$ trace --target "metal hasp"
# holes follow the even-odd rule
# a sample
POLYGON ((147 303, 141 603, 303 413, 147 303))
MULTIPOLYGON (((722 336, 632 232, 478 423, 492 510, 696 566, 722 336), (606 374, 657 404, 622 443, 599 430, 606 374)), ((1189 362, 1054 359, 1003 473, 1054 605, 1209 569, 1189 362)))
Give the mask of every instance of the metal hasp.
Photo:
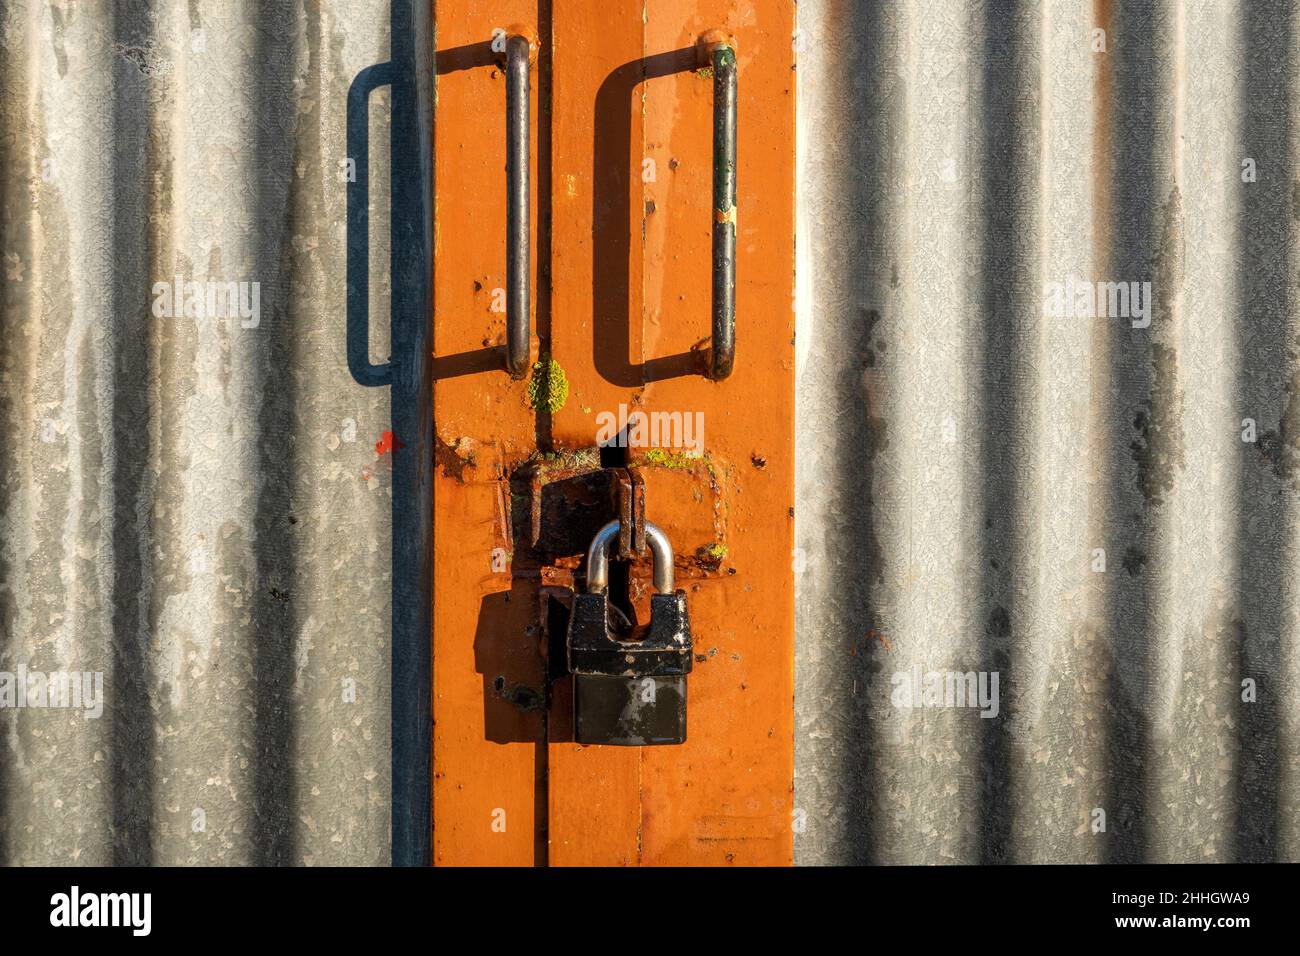
POLYGON ((636 467, 614 468, 617 484, 619 525, 618 540, 618 556, 620 560, 632 560, 645 553, 647 546, 645 512, 645 492, 644 479, 636 467))
POLYGON ((711 64, 713 73, 713 194, 712 261, 712 339, 708 376, 714 380, 725 379, 732 373, 735 357, 735 286, 736 196, 737 90, 737 62, 734 46, 727 42, 711 44, 711 64))
POLYGON ((506 40, 507 116, 507 276, 506 287, 507 344, 506 367, 512 377, 521 379, 528 369, 530 346, 530 118, 529 114, 531 45, 527 37, 513 34, 506 40))
POLYGON ((568 666, 574 677, 574 732, 577 743, 629 746, 680 744, 686 741, 686 675, 692 670, 692 642, 685 591, 674 590, 673 551, 667 536, 654 524, 645 522, 645 537, 654 562, 654 587, 649 624, 625 636, 615 636, 609 624, 608 581, 609 554, 619 539, 620 521, 611 521, 597 533, 588 552, 587 592, 575 594, 568 632, 568 666))

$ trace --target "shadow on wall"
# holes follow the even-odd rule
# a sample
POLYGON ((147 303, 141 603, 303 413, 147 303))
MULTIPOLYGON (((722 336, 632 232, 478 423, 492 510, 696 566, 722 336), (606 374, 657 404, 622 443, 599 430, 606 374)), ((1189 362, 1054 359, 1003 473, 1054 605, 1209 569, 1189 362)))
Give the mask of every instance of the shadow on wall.
MULTIPOLYGON (((1236 623, 1238 678, 1254 676, 1265 689, 1237 725, 1235 844, 1232 859, 1242 862, 1278 861, 1282 809, 1278 800, 1283 760, 1279 701, 1295 694, 1281 685, 1287 629, 1283 609, 1289 576, 1287 532, 1295 515, 1291 489, 1296 476, 1296 439, 1291 411, 1295 386, 1291 376, 1294 335, 1295 255, 1289 236, 1300 213, 1300 176, 1265 176, 1246 191, 1237 238, 1237 330, 1242 369, 1237 382, 1237 409, 1261 411, 1260 455, 1250 457, 1240 475, 1236 559, 1240 618, 1236 623)), ((1297 63, 1296 8, 1284 0, 1253 5, 1242 25, 1247 54, 1239 108, 1243 124, 1241 142, 1249 144, 1260 169, 1294 169, 1292 94, 1297 63)))
POLYGON ((433 32, 428 4, 407 0, 393 0, 391 8, 391 61, 362 70, 354 81, 348 97, 347 155, 356 161, 356 179, 347 186, 347 350, 350 372, 357 383, 368 387, 391 386, 392 431, 397 443, 393 457, 392 516, 392 864, 426 866, 430 862, 431 632, 432 450, 433 446, 431 357, 432 221, 432 136, 433 32), (391 85, 391 358, 376 366, 369 358, 368 95, 374 88, 391 85))
POLYGON ((698 69, 695 46, 645 57, 622 65, 608 75, 596 94, 592 148, 593 220, 592 266, 593 364, 605 380, 620 387, 638 388, 649 382, 704 373, 708 353, 700 350, 646 360, 638 366, 630 364, 629 264, 633 232, 629 195, 632 164, 631 117, 635 111, 628 108, 637 87, 652 79, 698 69))
MULTIPOLYGON (((111 577, 113 674, 117 677, 111 720, 110 774, 113 865, 147 865, 153 857, 151 818, 154 801, 154 730, 151 705, 152 664, 148 649, 152 612, 144 593, 148 572, 144 562, 148 550, 140 539, 138 503, 145 499, 150 456, 151 395, 141 384, 153 375, 148 337, 137 335, 132 322, 144 297, 151 250, 141 233, 148 202, 139 168, 141 160, 158 161, 146 151, 147 123, 123 121, 148 115, 145 88, 115 76, 113 108, 117 138, 111 160, 120 195, 114 204, 112 288, 115 354, 113 367, 112 440, 114 447, 112 537, 113 567, 111 577)), ((127 44, 151 33, 147 5, 136 3, 115 8, 112 20, 114 41, 127 44)), ((112 66, 118 73, 134 68, 122 61, 112 66)))
MULTIPOLYGON (((291 593, 300 558, 288 521, 293 509, 292 490, 295 486, 295 456, 283 454, 283 435, 300 433, 296 418, 301 400, 295 376, 283 372, 295 365, 296 310, 290 307, 292 263, 279 224, 263 223, 256 239, 256 259, 271 281, 263 284, 271 326, 267 346, 260 351, 257 372, 261 402, 256 424, 256 459, 260 483, 254 522, 257 589, 253 605, 255 695, 254 830, 255 863, 264 867, 297 863, 295 783, 292 766, 296 731, 292 701, 294 674, 294 639, 300 627, 295 602, 278 596, 291 593)), ((257 189, 258 209, 289 210, 295 151, 282 145, 294 142, 298 105, 294 87, 292 41, 283 27, 300 9, 290 0, 269 0, 256 7, 258 48, 255 87, 259 119, 256 135, 256 153, 261 159, 257 189)), ((319 18, 319 9, 307 11, 307 16, 319 18)), ((310 66, 319 73, 319 62, 310 66)))
POLYGON ((817 232, 828 239, 799 236, 799 247, 811 242, 812 257, 802 253, 798 263, 812 262, 814 306, 820 317, 811 330, 800 327, 799 336, 810 335, 808 364, 799 377, 796 436, 798 541, 811 557, 798 581, 796 608, 796 809, 807 812, 810 825, 796 833, 796 863, 856 865, 880 862, 883 825, 877 790, 879 727, 873 720, 871 700, 888 696, 888 677, 863 653, 844 658, 838 647, 819 654, 810 646, 820 636, 835 645, 845 633, 865 632, 877 624, 877 588, 884 579, 884 556, 876 531, 878 503, 872 493, 888 438, 880 398, 867 376, 874 361, 873 341, 890 293, 890 191, 898 173, 897 153, 904 121, 895 79, 875 65, 889 63, 899 43, 895 18, 882 3, 824 4, 816 12, 800 10, 800 31, 821 49, 836 49, 835 57, 799 65, 799 86, 820 91, 818 104, 799 121, 809 125, 809 167, 800 182, 801 201, 815 208, 817 232), (819 460, 818 449, 830 446, 835 450, 811 480, 803 470, 819 460), (854 122, 820 122, 822 116, 850 109, 854 122), (822 501, 815 506, 807 489, 814 480, 822 501), (835 518, 820 526, 814 512, 835 518))

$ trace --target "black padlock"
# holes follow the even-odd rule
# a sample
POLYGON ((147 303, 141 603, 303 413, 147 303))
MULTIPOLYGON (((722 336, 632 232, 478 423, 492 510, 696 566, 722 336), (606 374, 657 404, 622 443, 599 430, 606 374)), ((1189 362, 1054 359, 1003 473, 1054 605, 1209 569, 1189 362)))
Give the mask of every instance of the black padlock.
POLYGON ((653 559, 655 594, 651 596, 650 622, 624 637, 615 635, 609 623, 608 580, 609 553, 618 542, 620 522, 616 520, 604 526, 596 535, 588 551, 586 593, 575 594, 567 641, 568 665, 573 676, 575 740, 580 743, 637 746, 685 743, 686 738, 687 676, 692 667, 692 640, 684 590, 675 590, 672 546, 662 530, 646 521, 645 538, 653 559))

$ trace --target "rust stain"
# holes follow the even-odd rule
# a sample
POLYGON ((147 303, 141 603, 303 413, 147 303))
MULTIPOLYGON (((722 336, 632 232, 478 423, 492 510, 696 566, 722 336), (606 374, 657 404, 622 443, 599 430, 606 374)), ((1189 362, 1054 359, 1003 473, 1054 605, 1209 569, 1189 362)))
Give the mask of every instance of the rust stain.
POLYGON ((466 470, 476 468, 478 462, 474 442, 467 437, 460 437, 449 443, 439 435, 435 437, 434 459, 437 465, 441 466, 443 475, 462 483, 466 482, 466 470))
MULTIPOLYGON (((892 644, 888 638, 884 634, 871 628, 861 640, 863 649, 870 645, 872 640, 878 640, 883 648, 888 652, 892 652, 892 644)), ((857 657, 859 648, 859 638, 853 638, 850 643, 850 655, 857 657)))

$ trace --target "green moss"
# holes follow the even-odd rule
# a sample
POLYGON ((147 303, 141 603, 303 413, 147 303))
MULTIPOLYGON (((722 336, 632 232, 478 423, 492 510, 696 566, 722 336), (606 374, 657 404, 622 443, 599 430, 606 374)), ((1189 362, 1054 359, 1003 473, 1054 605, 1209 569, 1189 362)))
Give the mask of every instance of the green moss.
POLYGON ((644 453, 644 460, 650 465, 672 469, 691 470, 702 460, 700 457, 666 451, 660 448, 651 448, 644 453))
POLYGON ((715 74, 712 66, 707 66, 696 71, 696 74, 699 78, 711 80, 715 74))
POLYGON ((726 545, 719 542, 708 546, 702 546, 696 549, 694 556, 694 562, 696 566, 707 573, 715 573, 719 571, 724 560, 728 554, 728 549, 726 545))
POLYGON ((569 396, 570 389, 566 374, 558 362, 548 356, 543 356, 534 365, 527 389, 528 402, 533 409, 554 414, 563 408, 569 396))

